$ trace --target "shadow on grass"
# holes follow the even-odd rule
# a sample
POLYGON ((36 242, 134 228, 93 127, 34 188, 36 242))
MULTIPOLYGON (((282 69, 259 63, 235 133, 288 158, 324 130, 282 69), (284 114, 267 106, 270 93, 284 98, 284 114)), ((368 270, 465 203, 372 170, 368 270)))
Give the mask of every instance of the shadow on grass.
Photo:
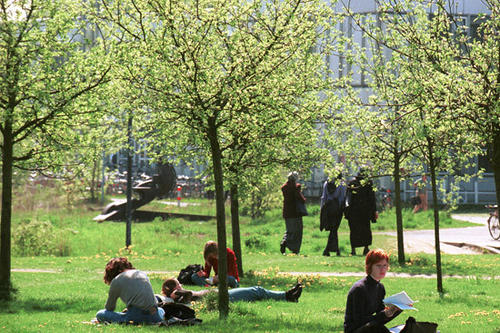
POLYGON ((85 302, 79 299, 69 300, 66 298, 59 298, 43 299, 29 298, 20 300, 16 299, 9 301, 0 301, 0 314, 32 313, 41 312, 50 312, 54 311, 61 312, 72 312, 76 313, 89 311, 91 309, 99 309, 103 304, 92 304, 92 302, 85 302))
POLYGON ((221 324, 226 327, 238 327, 238 331, 267 332, 338 332, 343 331, 343 315, 341 319, 323 320, 319 320, 313 316, 309 317, 297 309, 291 311, 285 310, 289 315, 284 314, 269 317, 259 315, 259 313, 246 308, 233 305, 230 311, 230 319, 226 322, 222 323, 218 320, 205 320, 203 324, 205 331, 217 331, 217 328, 221 328, 221 324))

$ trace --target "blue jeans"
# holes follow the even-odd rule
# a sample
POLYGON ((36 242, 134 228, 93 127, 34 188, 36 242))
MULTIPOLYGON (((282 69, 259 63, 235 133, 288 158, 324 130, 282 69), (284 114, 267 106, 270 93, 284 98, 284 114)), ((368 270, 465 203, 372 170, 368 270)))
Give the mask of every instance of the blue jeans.
MULTIPOLYGON (((209 284, 206 277, 199 277, 197 273, 193 273, 191 277, 192 282, 196 285, 204 287, 208 285, 210 285, 209 284)), ((236 288, 240 287, 238 282, 234 276, 227 276, 227 278, 228 286, 232 288, 236 288)))
POLYGON ((254 301, 271 299, 276 300, 286 300, 285 292, 279 291, 271 291, 263 288, 259 286, 253 286, 255 287, 241 288, 237 288, 228 290, 229 296, 229 300, 232 302, 241 301, 245 301, 250 302, 254 301))
POLYGON ((157 312, 152 315, 149 311, 140 309, 140 308, 129 306, 126 312, 117 312, 111 311, 104 309, 97 312, 96 317, 99 322, 124 323, 132 322, 137 323, 156 323, 162 321, 164 317, 165 312, 161 307, 157 308, 157 312))

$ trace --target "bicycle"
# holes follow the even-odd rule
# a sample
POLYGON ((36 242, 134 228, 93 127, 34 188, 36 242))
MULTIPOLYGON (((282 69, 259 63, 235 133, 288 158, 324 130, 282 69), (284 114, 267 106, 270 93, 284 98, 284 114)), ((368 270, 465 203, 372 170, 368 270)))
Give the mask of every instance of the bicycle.
POLYGON ((496 240, 500 239, 500 226, 499 221, 498 206, 496 205, 487 205, 486 208, 490 209, 490 215, 488 219, 488 226, 489 232, 491 236, 494 240, 496 240))

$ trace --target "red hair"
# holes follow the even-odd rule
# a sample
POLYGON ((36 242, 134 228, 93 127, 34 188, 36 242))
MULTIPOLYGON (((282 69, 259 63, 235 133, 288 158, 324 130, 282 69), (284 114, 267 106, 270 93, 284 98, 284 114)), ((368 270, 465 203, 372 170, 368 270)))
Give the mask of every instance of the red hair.
POLYGON ((128 269, 134 269, 134 268, 127 258, 121 257, 119 258, 114 258, 110 260, 107 264, 105 268, 104 281, 106 284, 110 284, 113 279, 118 275, 124 271, 128 269))
POLYGON ((372 269, 372 265, 373 265, 385 259, 389 264, 389 254, 387 254, 384 250, 380 249, 376 249, 374 250, 370 250, 366 256, 365 265, 365 270, 368 275, 371 274, 372 269))

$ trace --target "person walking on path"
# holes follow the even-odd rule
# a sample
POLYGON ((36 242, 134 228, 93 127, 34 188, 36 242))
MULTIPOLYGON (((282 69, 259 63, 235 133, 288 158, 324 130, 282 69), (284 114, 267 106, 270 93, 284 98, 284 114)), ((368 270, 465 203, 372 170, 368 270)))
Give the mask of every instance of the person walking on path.
POLYGON ((415 182, 414 184, 415 190, 414 204, 413 213, 419 212, 417 211, 421 210, 426 211, 428 208, 428 203, 426 183, 427 181, 426 175, 423 175, 423 176, 416 181, 415 182))
POLYGON ((330 232, 328 238, 327 244, 323 252, 323 256, 330 256, 330 252, 336 252, 337 256, 340 256, 340 251, 338 243, 338 230, 345 207, 345 202, 346 188, 342 181, 342 174, 340 174, 333 180, 329 181, 325 181, 321 198, 320 223, 320 230, 329 230, 330 232))
POLYGON ((376 205, 375 192, 373 191, 372 182, 369 180, 365 180, 364 170, 360 170, 357 176, 347 184, 346 201, 345 216, 348 221, 350 230, 351 254, 356 255, 355 247, 364 247, 363 255, 367 254, 369 250, 369 246, 372 242, 372 235, 370 223, 371 222, 375 223, 378 216, 376 205))
MULTIPOLYGON (((218 246, 216 242, 212 241, 208 241, 204 247, 204 254, 205 264, 204 269, 191 275, 191 279, 193 283, 199 286, 206 286, 218 284, 218 246), (211 281, 209 278, 212 268, 214 269, 215 275, 211 281)), ((233 250, 227 247, 227 277, 228 287, 235 288, 239 286, 239 281, 238 268, 235 254, 233 250)))
POLYGON ((288 176, 288 180, 281 188, 283 196, 283 209, 282 213, 285 220, 286 230, 280 244, 280 253, 285 254, 287 248, 295 254, 299 254, 302 241, 303 231, 303 223, 302 219, 303 213, 300 213, 297 208, 298 202, 305 203, 306 200, 301 191, 301 185, 297 183, 298 175, 296 172, 291 172, 288 176))
POLYGON ((105 269, 104 282, 110 286, 109 291, 108 298, 104 309, 97 312, 96 319, 100 322, 108 322, 127 323, 132 322, 137 323, 157 323, 162 321, 164 316, 164 310, 158 306, 150 281, 145 273, 135 269, 129 261, 124 257, 111 259, 107 264, 105 269), (116 303, 119 297, 127 307, 126 311, 120 312, 115 312, 116 303))

